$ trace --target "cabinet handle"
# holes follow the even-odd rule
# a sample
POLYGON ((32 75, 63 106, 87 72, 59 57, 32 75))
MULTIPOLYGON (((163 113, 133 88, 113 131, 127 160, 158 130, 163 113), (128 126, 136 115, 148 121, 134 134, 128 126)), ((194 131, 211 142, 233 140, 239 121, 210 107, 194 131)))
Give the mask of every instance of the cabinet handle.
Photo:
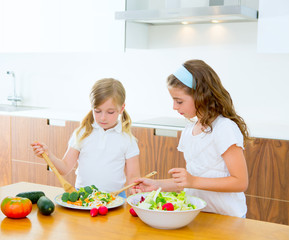
POLYGON ((154 130, 154 135, 157 136, 173 137, 177 138, 178 132, 177 130, 161 129, 157 128, 155 129, 154 130))
POLYGON ((47 119, 47 125, 56 126, 58 126, 65 127, 66 123, 65 120, 53 119, 47 119))

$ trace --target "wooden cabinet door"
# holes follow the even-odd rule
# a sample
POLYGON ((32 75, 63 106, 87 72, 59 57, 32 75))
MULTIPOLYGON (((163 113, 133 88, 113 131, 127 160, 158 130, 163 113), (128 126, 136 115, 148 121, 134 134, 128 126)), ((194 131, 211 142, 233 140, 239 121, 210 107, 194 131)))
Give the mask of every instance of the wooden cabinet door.
MULTIPOLYGON (((21 117, 11 117, 12 137, 12 168, 13 182, 25 181, 56 186, 60 186, 56 177, 53 172, 49 171, 44 160, 35 156, 30 145, 32 142, 37 141, 45 143, 57 157, 62 158, 67 148, 67 144, 70 137, 74 130, 79 126, 79 122, 65 121, 65 126, 57 126, 49 125, 49 120, 45 119, 21 117)), ((64 177, 74 185, 75 177, 74 170, 69 175, 64 177)))
POLYGON ((11 147, 10 126, 10 116, 0 115, 0 166, 0 186, 2 186, 7 185, 11 183, 11 147))
POLYGON ((185 161, 182 153, 177 150, 177 148, 180 136, 180 131, 177 137, 157 136, 155 133, 155 129, 149 128, 133 127, 132 130, 133 135, 137 138, 140 151, 140 159, 141 177, 153 171, 157 171, 159 173, 154 177, 161 179, 166 178, 170 178, 170 175, 168 174, 168 170, 175 167, 185 167, 185 161))
POLYGON ((257 138, 247 144, 245 152, 245 156, 247 161, 249 177, 249 185, 246 192, 248 209, 247 216, 248 218, 284 224, 289 224, 289 183, 288 179, 289 161, 289 141, 272 139, 257 138))

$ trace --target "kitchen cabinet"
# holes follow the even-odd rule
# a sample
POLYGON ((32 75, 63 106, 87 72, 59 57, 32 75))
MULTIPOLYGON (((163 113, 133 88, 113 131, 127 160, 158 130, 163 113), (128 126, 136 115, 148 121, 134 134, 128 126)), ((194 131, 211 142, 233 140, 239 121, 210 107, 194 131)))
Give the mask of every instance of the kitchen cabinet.
MULTIPOLYGON (((54 173, 48 169, 45 161, 35 156, 30 145, 32 142, 36 141, 43 142, 48 145, 51 150, 57 157, 62 158, 67 148, 68 141, 73 131, 79 126, 79 122, 69 121, 65 121, 65 126, 56 126, 50 125, 48 119, 42 119, 25 117, 11 116, 11 124, 12 132, 11 136, 12 148, 11 152, 12 160, 12 183, 23 181, 45 184, 55 186, 60 186, 59 182, 54 173)), ((74 170, 64 177, 73 185, 75 181, 75 172, 74 170)))
POLYGON ((248 209, 247 218, 284 224, 289 224, 289 184, 288 180, 289 162, 289 141, 283 140, 271 139, 257 138, 247 144, 245 152, 248 167, 249 177, 249 186, 246 192, 248 209))
MULTIPOLYGON (((14 116, 0 116, 1 143, 0 160, 1 185, 23 181, 55 186, 60 186, 58 181, 53 172, 47 170, 47 166, 45 161, 35 156, 30 146, 33 141, 45 142, 58 157, 62 157, 66 150, 68 141, 74 129, 79 126, 79 122, 75 121, 65 121, 65 126, 54 126, 48 119, 14 116)), ((248 207, 247 218, 289 225, 289 185, 287 176, 289 168, 289 141, 285 140, 256 138, 246 144, 245 155, 247 163, 249 176, 249 186, 246 192, 247 204, 248 207)), ((154 178, 169 178, 168 170, 174 167, 187 167, 182 153, 177 151, 181 131, 176 131, 175 137, 163 136, 158 135, 156 129, 152 127, 137 127, 133 126, 132 131, 133 135, 137 138, 140 151, 140 160, 141 176, 153 171, 159 172, 154 178)), ((75 181, 75 175, 73 170, 69 175, 65 177, 72 185, 75 181)))
POLYGON ((289 21, 289 2, 286 0, 277 0, 275 1, 259 0, 259 9, 260 15, 259 13, 258 30, 258 52, 263 53, 289 53, 289 44, 288 46, 289 38, 289 32, 283 29, 288 29, 289 21))
POLYGON ((153 171, 157 171, 159 173, 154 177, 162 179, 165 178, 170 178, 170 175, 168 174, 168 170, 175 167, 185 167, 185 161, 182 153, 177 150, 177 148, 181 132, 182 131, 177 131, 177 137, 159 136, 155 134, 155 129, 151 128, 133 127, 132 130, 133 135, 137 138, 140 151, 140 161, 141 177, 153 171))
POLYGON ((24 1, 20 0, 0 0, 0 52, 82 52, 105 51, 118 51, 122 52, 124 49, 125 22, 114 20, 114 12, 125 9, 125 0, 94 1, 88 0, 28 0, 24 1))
POLYGON ((11 160, 10 162, 11 156, 11 143, 10 122, 10 116, 0 115, 0 166, 0 186, 11 184, 11 160))

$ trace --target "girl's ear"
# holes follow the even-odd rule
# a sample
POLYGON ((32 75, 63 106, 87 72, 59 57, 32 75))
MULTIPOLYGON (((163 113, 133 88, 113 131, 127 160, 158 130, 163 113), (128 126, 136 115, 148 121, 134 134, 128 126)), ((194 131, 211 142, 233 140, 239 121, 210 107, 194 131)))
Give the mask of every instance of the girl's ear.
POLYGON ((121 114, 122 114, 125 108, 125 103, 124 103, 121 108, 120 113, 121 114))

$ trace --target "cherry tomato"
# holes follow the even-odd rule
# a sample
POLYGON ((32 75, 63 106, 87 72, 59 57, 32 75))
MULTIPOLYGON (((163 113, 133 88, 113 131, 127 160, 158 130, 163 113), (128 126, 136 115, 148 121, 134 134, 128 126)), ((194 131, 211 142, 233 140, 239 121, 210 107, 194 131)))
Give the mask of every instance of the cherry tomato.
POLYGON ((10 218, 23 218, 25 217, 31 212, 32 208, 32 202, 28 198, 16 197, 7 197, 3 199, 1 205, 1 210, 3 213, 5 215, 10 218))
POLYGON ((167 203, 162 206, 162 210, 173 211, 174 211, 174 207, 172 203, 167 203))

